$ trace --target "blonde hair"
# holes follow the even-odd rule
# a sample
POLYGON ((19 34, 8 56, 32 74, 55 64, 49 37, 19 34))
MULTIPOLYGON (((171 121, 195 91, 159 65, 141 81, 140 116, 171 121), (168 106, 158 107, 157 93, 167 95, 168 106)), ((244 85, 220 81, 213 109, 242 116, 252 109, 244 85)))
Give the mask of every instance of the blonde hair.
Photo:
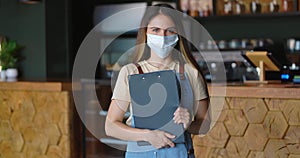
MULTIPOLYGON (((176 10, 171 6, 167 4, 159 4, 147 8, 145 13, 142 19, 140 27, 138 30, 136 46, 134 55, 133 60, 135 62, 139 62, 139 61, 148 59, 150 56, 150 49, 146 44, 147 40, 146 37, 147 27, 150 21, 156 16, 160 14, 162 14, 169 17, 174 23, 178 34, 179 40, 178 44, 174 47, 181 53, 176 57, 179 61, 180 62, 186 62, 192 65, 201 73, 200 67, 194 58, 188 42, 184 37, 185 37, 184 31, 182 23, 182 15, 183 14, 178 11, 174 11, 176 10)), ((175 54, 179 54, 177 53, 172 53, 175 54)))

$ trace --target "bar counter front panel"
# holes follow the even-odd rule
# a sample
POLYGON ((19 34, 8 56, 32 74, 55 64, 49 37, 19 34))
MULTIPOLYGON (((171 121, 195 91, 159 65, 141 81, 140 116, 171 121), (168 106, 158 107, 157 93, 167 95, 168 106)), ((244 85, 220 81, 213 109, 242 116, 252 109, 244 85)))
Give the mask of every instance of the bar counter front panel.
POLYGON ((294 85, 272 84, 254 85, 225 86, 210 86, 209 90, 211 98, 212 116, 220 116, 214 120, 214 125, 209 133, 204 136, 193 135, 196 157, 213 158, 211 157, 234 158, 273 158, 277 157, 284 158, 300 158, 300 86, 294 85), (224 104, 222 109, 217 107, 224 104), (224 96, 224 89, 227 91, 224 96))
MULTIPOLYGON (((214 121, 214 125, 211 130, 207 135, 203 136, 194 135, 193 137, 196 157, 206 158, 217 157, 266 158, 280 157, 293 158, 300 157, 300 88, 293 85, 289 85, 275 84, 276 85, 254 86, 243 85, 235 86, 209 85, 209 91, 211 98, 212 116, 220 115, 214 121), (220 105, 225 105, 219 109, 220 105), (226 93, 221 92, 225 89, 226 93)), ((25 157, 43 157, 68 158, 81 157, 82 143, 80 139, 81 134, 78 125, 80 121, 77 116, 72 99, 70 85, 57 82, 0 82, 0 157, 6 158, 25 157)))
POLYGON ((79 139, 75 137, 79 131, 75 131, 77 127, 75 116, 74 107, 72 103, 71 95, 70 91, 65 89, 63 83, 31 82, 0 82, 0 158, 35 158, 33 157, 64 158, 79 157, 80 147, 79 139))

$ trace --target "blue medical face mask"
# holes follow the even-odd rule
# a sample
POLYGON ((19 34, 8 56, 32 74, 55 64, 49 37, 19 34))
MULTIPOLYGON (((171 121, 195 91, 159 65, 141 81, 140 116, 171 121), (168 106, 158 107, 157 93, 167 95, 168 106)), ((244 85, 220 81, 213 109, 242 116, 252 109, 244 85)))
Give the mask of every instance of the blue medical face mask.
POLYGON ((163 59, 169 56, 172 51, 172 50, 177 43, 178 39, 178 35, 177 34, 166 36, 162 36, 150 34, 147 34, 147 44, 159 57, 163 59))

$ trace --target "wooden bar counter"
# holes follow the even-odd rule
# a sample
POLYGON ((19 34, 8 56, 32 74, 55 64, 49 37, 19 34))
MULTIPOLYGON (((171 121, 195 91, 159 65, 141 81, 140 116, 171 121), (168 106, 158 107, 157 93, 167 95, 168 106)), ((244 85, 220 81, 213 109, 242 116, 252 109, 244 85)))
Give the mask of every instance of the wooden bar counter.
POLYGON ((266 84, 264 85, 229 85, 225 86, 219 85, 210 85, 209 90, 211 98, 212 116, 220 116, 214 119, 215 124, 207 135, 203 136, 193 136, 196 158, 210 158, 214 157, 227 158, 296 158, 300 157, 300 85, 266 84))
POLYGON ((66 84, 59 82, 0 82, 0 158, 68 158, 79 157, 80 145, 77 131, 78 122, 75 118, 76 113, 73 102, 71 98, 71 94, 70 84, 66 84))
MULTIPOLYGON (((276 157, 285 158, 300 158, 300 85, 276 84, 268 84, 266 85, 209 85, 209 91, 211 98, 212 116, 218 116, 213 120, 214 125, 209 133, 204 136, 193 135, 195 152, 197 158, 211 158, 215 157, 226 158, 272 158, 276 157)), ((73 102, 70 83, 52 82, 0 82, 0 158, 74 158, 81 157, 82 144, 79 131, 80 120, 77 115, 73 102)))

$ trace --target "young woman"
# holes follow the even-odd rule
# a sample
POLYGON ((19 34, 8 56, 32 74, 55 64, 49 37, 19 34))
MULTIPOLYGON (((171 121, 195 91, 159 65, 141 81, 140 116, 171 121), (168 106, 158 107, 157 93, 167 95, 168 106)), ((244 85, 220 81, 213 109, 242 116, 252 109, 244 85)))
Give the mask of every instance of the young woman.
POLYGON ((191 136, 191 134, 196 134, 205 133, 209 128, 210 120, 207 114, 209 101, 206 83, 200 71, 198 64, 194 59, 184 37, 184 32, 179 15, 171 6, 164 4, 154 6, 148 7, 141 22, 141 26, 138 32, 134 63, 123 66, 119 73, 119 75, 114 90, 106 121, 105 128, 107 135, 130 142, 145 141, 150 143, 152 147, 141 147, 132 145, 132 143, 128 143, 128 148, 139 148, 142 150, 126 151, 126 158, 139 157, 147 158, 150 157, 175 158, 194 157, 191 136), (144 73, 165 70, 174 70, 179 73, 180 71, 184 72, 180 82, 181 86, 186 86, 185 91, 181 92, 181 105, 174 113, 174 122, 178 124, 183 124, 185 130, 186 142, 177 144, 170 140, 176 136, 166 132, 158 130, 140 129, 132 127, 132 114, 124 125, 123 118, 126 111, 131 108, 130 96, 128 84, 128 76, 139 73, 139 66, 144 73), (207 128, 200 130, 200 126, 205 124, 207 128))

